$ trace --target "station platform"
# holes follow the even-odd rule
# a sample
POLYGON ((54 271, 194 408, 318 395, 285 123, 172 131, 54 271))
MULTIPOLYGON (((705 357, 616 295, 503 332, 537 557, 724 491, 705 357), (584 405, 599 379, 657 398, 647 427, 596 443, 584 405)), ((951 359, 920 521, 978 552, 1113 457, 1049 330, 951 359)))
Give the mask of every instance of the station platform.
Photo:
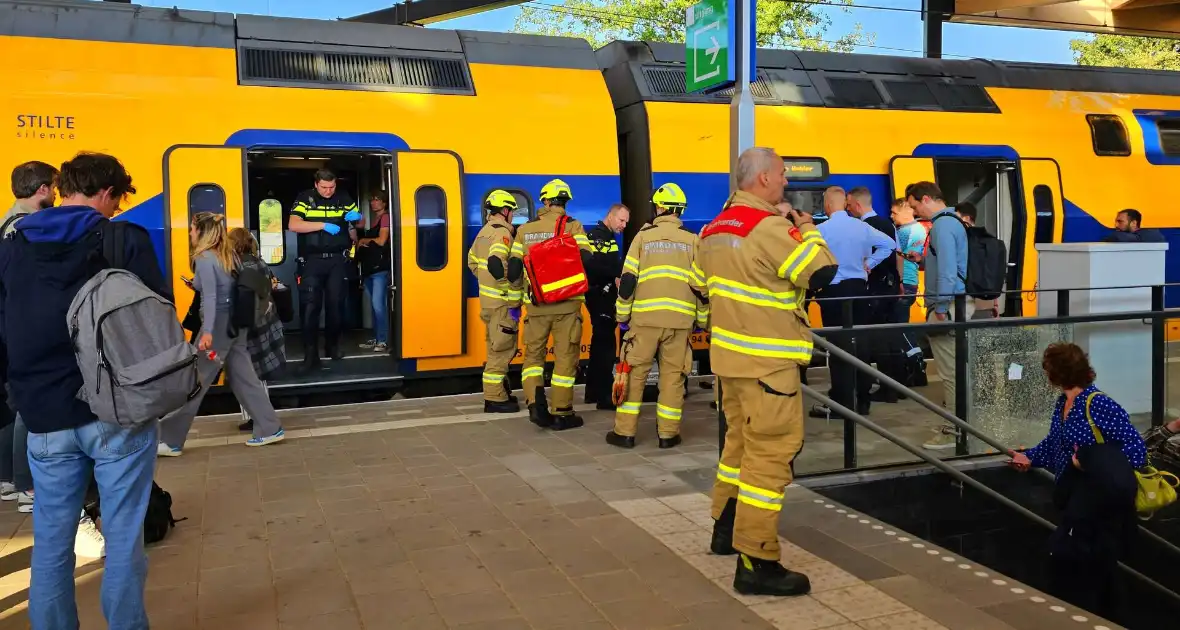
MULTIPOLYGON (((602 442, 614 415, 580 407, 587 426, 558 434, 539 430, 521 416, 484 416, 477 395, 285 411, 289 440, 257 450, 240 446, 235 417, 201 419, 182 458, 160 460, 157 481, 173 495, 175 517, 185 518, 165 541, 150 548, 147 602, 153 627, 175 630, 348 630, 381 628, 542 629, 778 628, 789 629, 1103 630, 1118 627, 797 486, 789 488, 783 514, 784 562, 812 577, 812 595, 788 599, 737 596, 730 587, 736 558, 707 555, 710 528, 709 495, 717 454, 716 415, 708 406, 712 393, 694 388, 684 414, 682 447, 668 452, 656 449, 653 414, 643 413, 639 447, 623 452, 602 442)), ((0 518, 6 533, 0 589, 0 629, 25 628, 31 520, 7 511, 0 518)), ((83 628, 103 627, 98 597, 102 563, 79 566, 78 593, 83 628)), ((894 404, 888 421, 883 405, 879 420, 894 425, 913 423, 912 413, 894 404)), ((823 421, 811 421, 807 449, 822 441, 823 421)))

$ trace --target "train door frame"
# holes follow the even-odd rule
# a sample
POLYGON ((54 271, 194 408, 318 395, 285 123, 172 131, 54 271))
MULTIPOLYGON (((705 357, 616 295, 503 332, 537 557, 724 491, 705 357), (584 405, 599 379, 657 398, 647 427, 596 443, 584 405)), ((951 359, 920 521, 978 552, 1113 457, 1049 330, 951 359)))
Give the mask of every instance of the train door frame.
POLYGON ((467 236, 465 170, 461 155, 449 150, 407 150, 395 152, 387 170, 390 187, 391 225, 396 225, 400 247, 395 248, 391 237, 391 267, 397 271, 391 289, 395 311, 391 316, 391 349, 399 360, 465 355, 468 350, 467 328, 466 253, 467 236), (417 216, 420 191, 432 187, 443 193, 443 217, 447 250, 443 265, 437 269, 423 269, 418 259, 419 220, 417 216), (449 304, 445 297, 439 302, 436 290, 424 291, 433 279, 448 285, 458 306, 458 317, 451 317, 447 306, 430 314, 431 300, 416 300, 417 292, 430 293, 436 303, 449 304), (414 327, 414 340, 412 345, 406 336, 410 327, 414 327), (423 274, 444 274, 443 278, 424 277, 423 274), (432 320, 433 326, 426 328, 422 324, 432 320))
MULTIPOLYGON (((1031 210, 1032 221, 1026 221, 1026 253, 1031 252, 1035 257, 1037 243, 1059 243, 1063 241, 1064 218, 1064 191, 1060 165, 1054 158, 1023 157, 1018 160, 1018 183, 1021 199, 1026 209, 1026 217, 1031 210)), ((1029 293, 1021 303, 1025 316, 1036 315, 1039 293, 1029 293)), ((1038 289, 1039 266, 1033 263, 1024 270, 1024 278, 1031 281, 1031 289, 1038 289)))
MULTIPOLYGON (((935 156, 931 157, 895 156, 889 161, 889 175, 894 199, 904 197, 906 185, 919 181, 931 181, 943 187, 938 174, 940 164, 953 163, 987 165, 997 165, 997 172, 1012 172, 1009 182, 1015 181, 1010 188, 1001 185, 997 178, 996 190, 1003 189, 1006 202, 1011 208, 1006 221, 999 209, 1000 199, 997 200, 996 226, 1007 228, 1006 233, 994 234, 1008 246, 1008 264, 1006 289, 1017 290, 1025 288, 1035 282, 1035 249, 1031 258, 1028 254, 1030 239, 1028 234, 1032 223, 1028 219, 1030 210, 1022 193, 1022 173, 1019 160, 1010 156, 997 155, 993 156, 935 156)), ((1024 310, 1023 302, 1019 295, 1009 295, 1005 298, 1001 313, 1004 317, 1021 316, 1024 310)), ((917 300, 914 307, 919 318, 923 316, 921 300, 917 300)), ((924 292, 924 283, 919 292, 924 292)))
POLYGON ((248 199, 246 149, 242 147, 228 147, 223 145, 177 144, 167 148, 162 157, 163 194, 167 249, 165 274, 171 282, 175 307, 180 314, 186 313, 193 300, 194 292, 180 279, 184 274, 180 261, 188 261, 190 251, 189 228, 193 212, 191 205, 192 193, 202 186, 216 186, 222 193, 224 206, 221 213, 225 215, 228 227, 246 227, 248 199), (207 160, 190 164, 185 157, 189 152, 207 160), (212 164, 206 159, 215 156, 212 164))

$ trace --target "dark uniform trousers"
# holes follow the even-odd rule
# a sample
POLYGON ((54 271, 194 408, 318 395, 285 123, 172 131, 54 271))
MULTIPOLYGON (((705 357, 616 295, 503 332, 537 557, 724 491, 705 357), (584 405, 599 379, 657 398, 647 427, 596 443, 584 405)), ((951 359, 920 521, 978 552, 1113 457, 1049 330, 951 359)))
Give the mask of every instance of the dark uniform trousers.
POLYGON ((346 283, 347 260, 342 253, 310 254, 304 257, 299 283, 302 335, 306 359, 313 361, 319 356, 318 338, 321 314, 326 301, 327 307, 324 317, 325 352, 329 357, 338 348, 341 326, 341 313, 346 283))
MULTIPOLYGON (((872 313, 871 301, 862 298, 868 295, 866 280, 848 279, 825 287, 818 295, 823 327, 861 326, 868 323, 872 313), (848 318, 849 306, 851 310, 851 322, 848 318)), ((870 403, 869 393, 873 380, 866 375, 857 373, 856 368, 847 362, 830 356, 828 360, 831 382, 830 399, 855 411, 866 411, 870 403)), ((855 355, 864 361, 869 356, 869 335, 856 336, 855 355)), ((846 333, 831 336, 831 343, 844 350, 853 351, 852 337, 846 333)))
POLYGON ((591 289, 594 295, 587 294, 586 306, 591 318, 592 332, 585 375, 586 391, 586 402, 591 403, 601 402, 610 403, 613 380, 613 372, 616 359, 616 339, 617 323, 615 317, 615 305, 614 292, 602 292, 600 296, 595 289, 591 289))

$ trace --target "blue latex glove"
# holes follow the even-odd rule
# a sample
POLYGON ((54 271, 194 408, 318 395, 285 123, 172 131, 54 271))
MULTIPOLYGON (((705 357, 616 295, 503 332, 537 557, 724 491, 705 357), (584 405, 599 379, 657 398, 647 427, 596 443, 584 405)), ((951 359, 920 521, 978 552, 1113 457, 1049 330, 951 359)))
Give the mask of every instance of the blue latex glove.
POLYGON ((358 221, 362 219, 362 214, 358 211, 349 211, 345 216, 344 219, 349 222, 353 222, 358 221))
POLYGON ((619 326, 620 331, 624 333, 626 333, 629 329, 629 324, 627 323, 621 323, 619 326))
POLYGON ((333 223, 323 223, 323 231, 331 235, 337 235, 341 230, 340 226, 333 223))
POLYGON ((508 310, 510 316, 514 322, 519 323, 521 316, 521 307, 513 307, 508 310))

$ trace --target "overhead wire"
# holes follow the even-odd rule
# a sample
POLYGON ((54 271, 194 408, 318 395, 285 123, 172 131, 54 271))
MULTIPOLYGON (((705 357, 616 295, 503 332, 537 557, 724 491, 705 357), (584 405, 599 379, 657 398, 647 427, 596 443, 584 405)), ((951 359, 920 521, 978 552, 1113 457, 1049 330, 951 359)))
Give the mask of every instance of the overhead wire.
MULTIPOLYGON (((597 8, 583 7, 570 7, 533 0, 525 4, 537 10, 581 18, 606 18, 618 20, 631 25, 646 23, 666 29, 680 28, 680 23, 666 22, 649 17, 597 8)), ((865 48, 922 55, 924 51, 913 49, 864 43, 852 43, 853 48, 865 48)), ((834 45, 847 45, 850 43, 813 37, 800 37, 797 41, 834 45)), ((850 7, 857 8, 857 5, 848 5, 832 2, 817 2, 809 0, 801 0, 799 4, 821 4, 827 6, 850 7)), ((944 53, 944 56, 972 59, 972 56, 944 53)))

